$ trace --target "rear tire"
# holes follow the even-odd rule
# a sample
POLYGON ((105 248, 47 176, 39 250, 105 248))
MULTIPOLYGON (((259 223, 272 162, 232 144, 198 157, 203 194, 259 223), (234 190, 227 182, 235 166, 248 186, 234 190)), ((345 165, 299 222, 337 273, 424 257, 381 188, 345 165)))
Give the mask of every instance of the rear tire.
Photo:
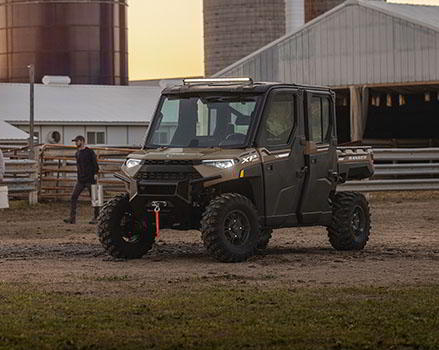
POLYGON ((340 192, 335 194, 333 201, 333 215, 331 225, 327 228, 330 244, 337 250, 362 250, 366 245, 369 238, 371 225, 370 212, 368 201, 363 194, 354 192, 340 192))
POLYGON ((97 233, 98 237, 106 252, 114 258, 133 259, 140 258, 148 252, 153 246, 156 237, 151 215, 146 215, 140 220, 134 216, 127 193, 115 197, 107 203, 102 209, 98 218, 97 233))
POLYGON ((211 201, 204 212, 201 223, 202 240, 209 255, 222 262, 239 262, 244 261, 255 254, 259 240, 260 230, 259 220, 257 211, 252 202, 245 196, 239 194, 227 193, 219 196, 211 201))

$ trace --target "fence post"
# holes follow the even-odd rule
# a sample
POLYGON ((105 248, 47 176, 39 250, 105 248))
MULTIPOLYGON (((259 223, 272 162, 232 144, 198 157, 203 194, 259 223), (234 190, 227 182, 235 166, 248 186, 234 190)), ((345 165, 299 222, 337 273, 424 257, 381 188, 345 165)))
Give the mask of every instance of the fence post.
POLYGON ((31 174, 31 178, 32 178, 34 182, 33 182, 35 187, 33 191, 30 191, 29 196, 29 205, 34 205, 38 204, 38 188, 39 186, 38 181, 39 167, 38 163, 39 157, 39 150, 38 148, 36 152, 31 152, 31 155, 33 155, 33 161, 35 162, 33 166, 33 171, 31 174))

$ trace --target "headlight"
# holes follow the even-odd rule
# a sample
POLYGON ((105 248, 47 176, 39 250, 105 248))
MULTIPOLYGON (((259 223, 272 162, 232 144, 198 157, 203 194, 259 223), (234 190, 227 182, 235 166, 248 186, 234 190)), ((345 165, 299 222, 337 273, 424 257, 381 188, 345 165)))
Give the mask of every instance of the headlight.
POLYGON ((127 168, 132 168, 141 164, 141 160, 137 159, 128 159, 125 164, 127 168))
POLYGON ((208 160, 202 161, 202 164, 219 168, 221 169, 225 169, 233 167, 235 165, 235 161, 232 159, 228 159, 226 160, 208 160))

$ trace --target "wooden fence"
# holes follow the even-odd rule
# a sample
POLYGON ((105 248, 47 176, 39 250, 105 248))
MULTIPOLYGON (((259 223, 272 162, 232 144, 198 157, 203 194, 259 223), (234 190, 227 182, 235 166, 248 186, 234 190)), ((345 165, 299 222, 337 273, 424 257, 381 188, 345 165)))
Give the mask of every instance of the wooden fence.
POLYGON ((4 154, 5 160, 5 176, 2 184, 7 186, 9 194, 12 199, 16 198, 21 199, 27 198, 30 204, 35 204, 38 200, 38 185, 39 171, 38 162, 35 160, 29 160, 29 148, 21 146, 5 145, 0 147, 4 154))
MULTIPOLYGON (((75 156, 76 148, 73 146, 51 145, 43 145, 39 153, 39 196, 43 199, 67 199, 71 196, 72 190, 77 178, 77 173, 75 156)), ((100 184, 104 185, 104 194, 106 198, 113 196, 115 193, 122 192, 125 187, 124 183, 114 178, 113 174, 118 171, 128 155, 137 149, 129 148, 97 147, 89 147, 95 151, 100 169, 98 175, 100 184)), ((83 192, 82 198, 88 197, 88 193, 83 192)))
MULTIPOLYGON (((25 147, 4 147, 0 146, 6 158, 6 172, 4 182, 8 187, 11 198, 29 198, 30 203, 36 203, 38 198, 45 199, 66 200, 70 198, 77 176, 75 154, 76 148, 72 146, 54 145, 40 145, 35 147, 36 160, 29 160, 29 149, 25 147)), ((374 149, 376 166, 376 172, 373 178, 367 181, 353 181, 341 186, 339 190, 352 190, 368 192, 373 191, 439 189, 439 148, 389 149, 374 149)), ((104 196, 109 198, 125 190, 125 184, 113 176, 118 171, 128 155, 139 149, 131 148, 99 147, 90 147, 96 152, 100 170, 98 175, 100 184, 104 185, 104 196)), ((88 193, 83 193, 82 199, 89 198, 88 193)))

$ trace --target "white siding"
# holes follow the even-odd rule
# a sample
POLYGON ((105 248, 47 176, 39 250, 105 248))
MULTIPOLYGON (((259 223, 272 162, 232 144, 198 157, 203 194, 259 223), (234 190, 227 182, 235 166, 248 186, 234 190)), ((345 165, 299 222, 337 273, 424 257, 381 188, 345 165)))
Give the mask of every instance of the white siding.
POLYGON ((143 142, 147 128, 146 127, 134 126, 129 126, 128 129, 128 143, 131 145, 141 145, 143 142))
POLYGON ((85 127, 81 126, 64 126, 64 136, 65 144, 68 145, 72 144, 71 140, 73 139, 77 136, 81 135, 85 137, 86 137, 85 131, 85 127))
POLYGON ((126 126, 111 126, 107 127, 107 143, 110 145, 127 145, 128 143, 128 131, 127 133, 128 127, 126 126))

